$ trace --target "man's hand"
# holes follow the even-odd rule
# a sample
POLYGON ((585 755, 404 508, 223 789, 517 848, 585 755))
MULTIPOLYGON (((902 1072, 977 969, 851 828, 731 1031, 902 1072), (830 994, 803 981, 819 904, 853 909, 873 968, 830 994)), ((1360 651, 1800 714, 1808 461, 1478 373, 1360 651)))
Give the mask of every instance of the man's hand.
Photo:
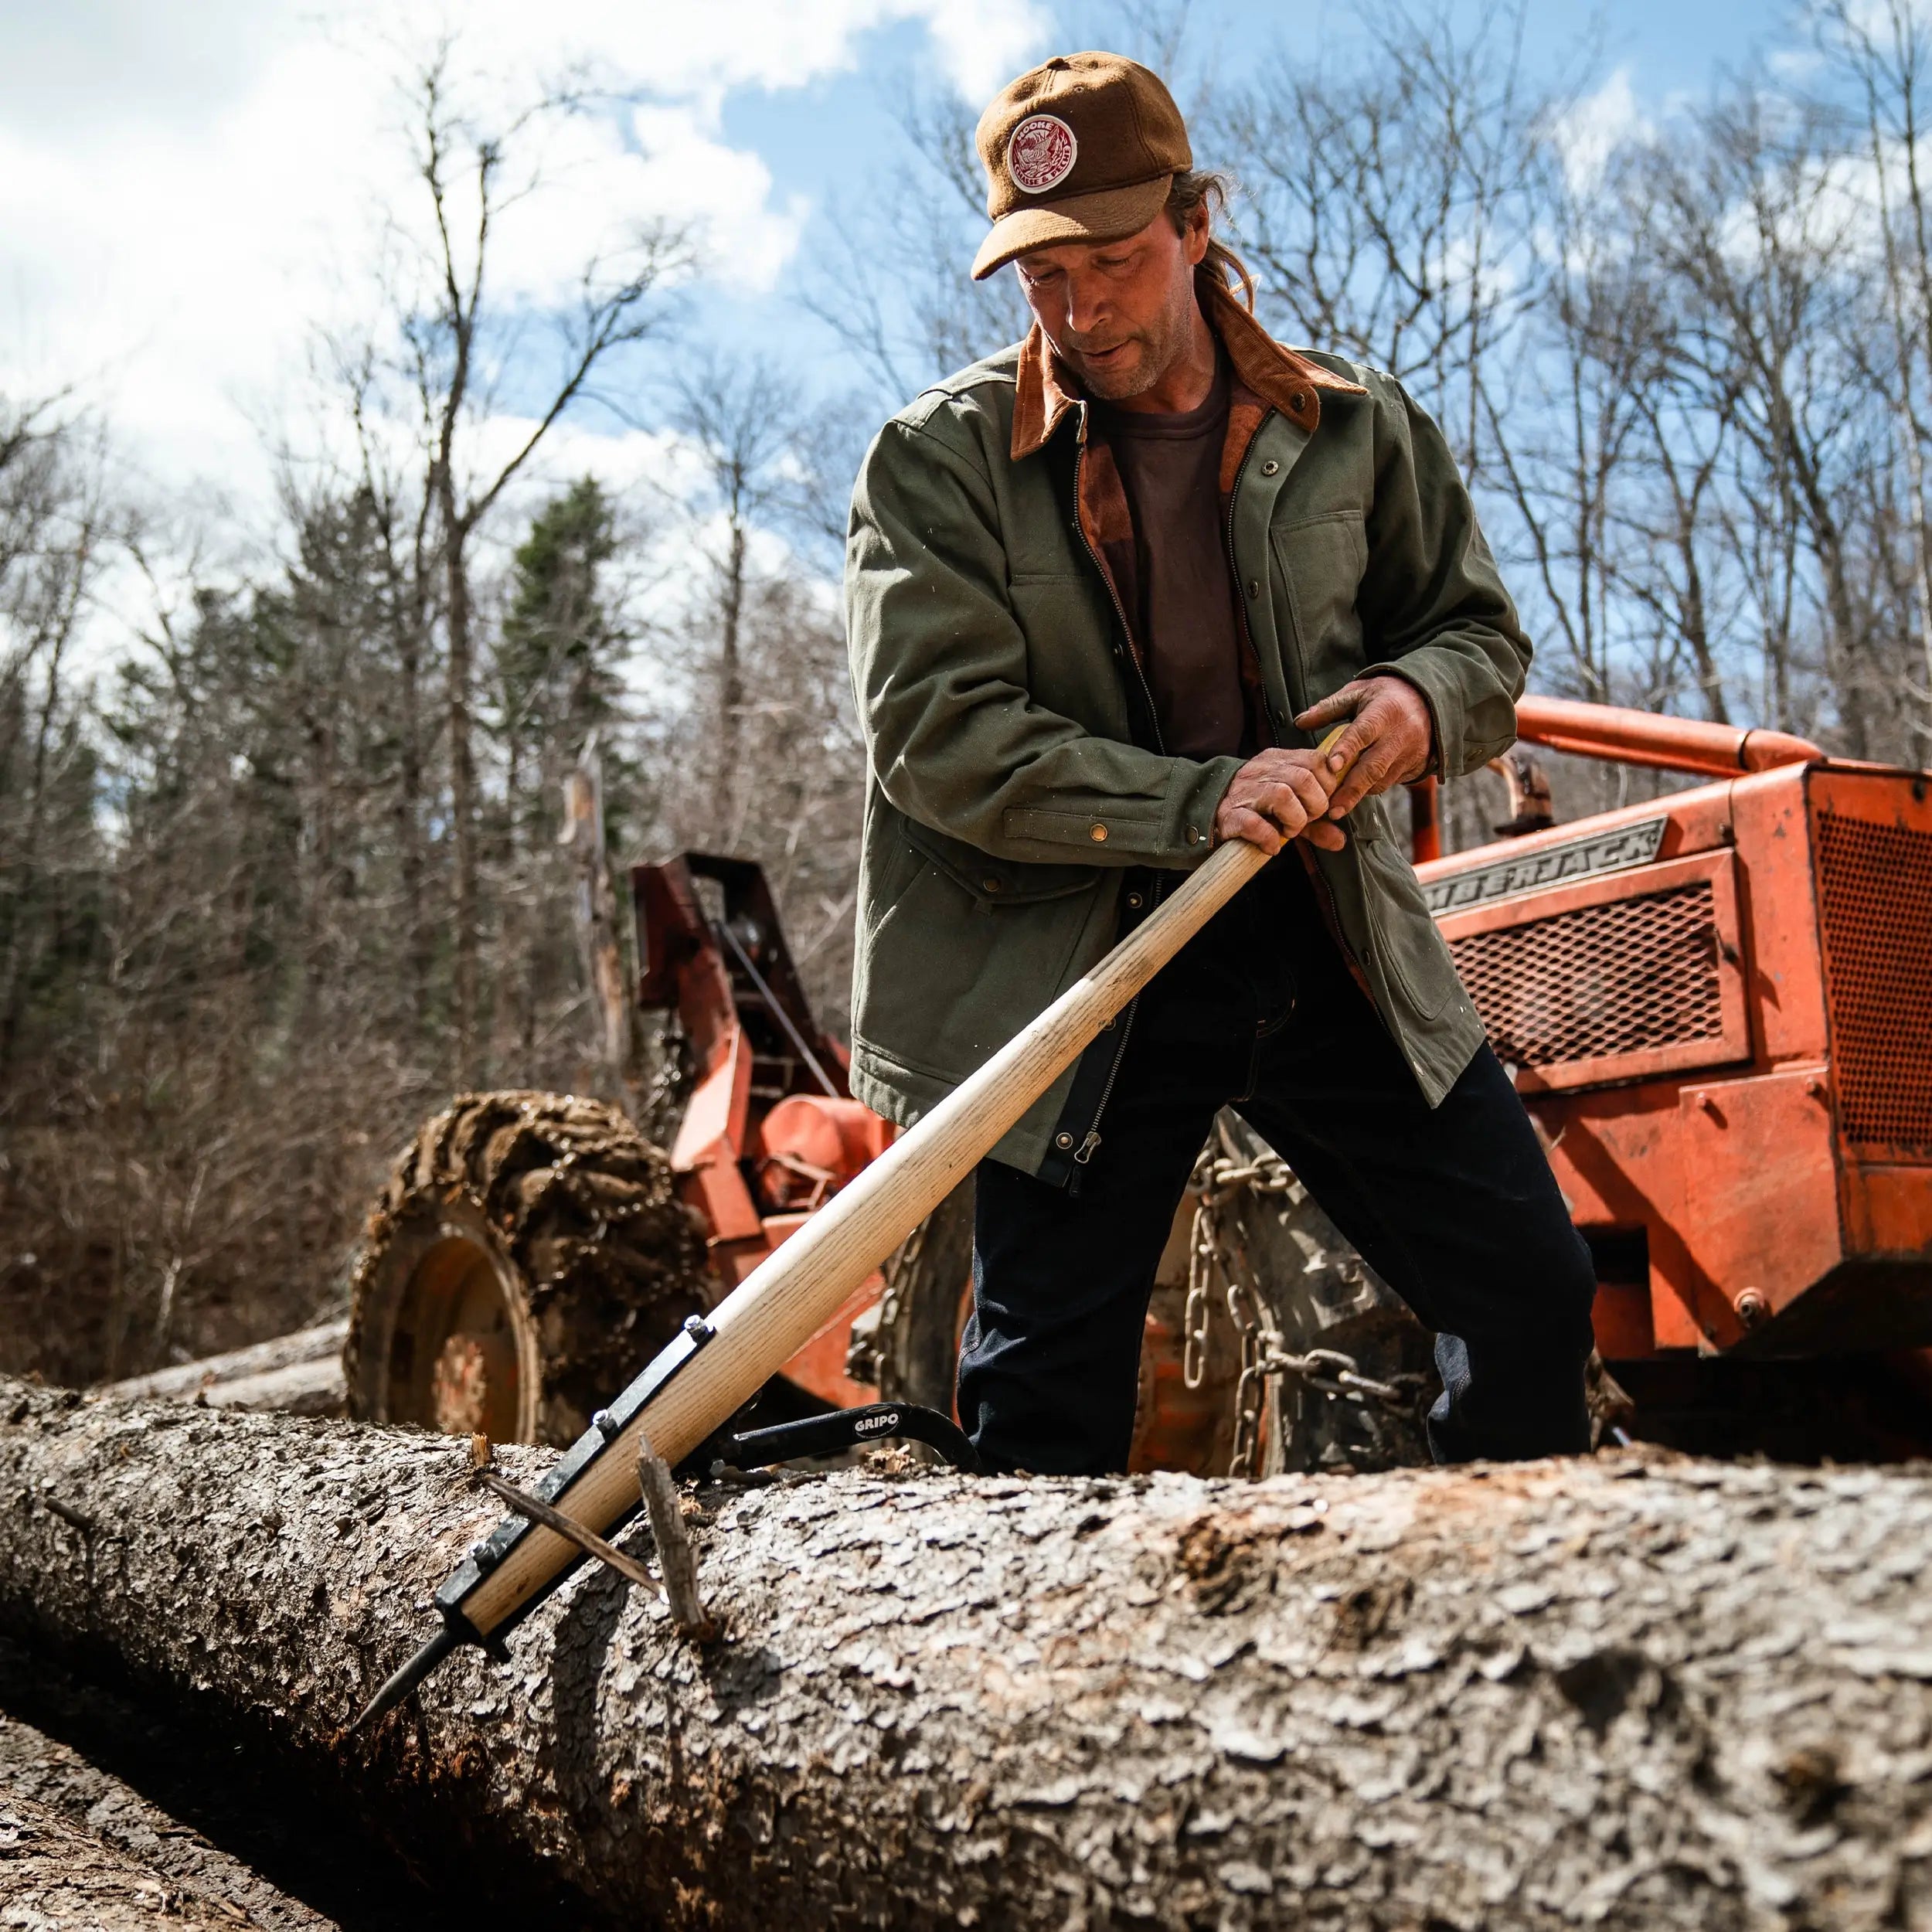
POLYGON ((1351 716, 1353 720, 1326 754, 1325 781, 1333 791, 1326 810, 1329 820, 1342 819, 1366 798, 1422 777, 1427 768, 1433 750, 1433 724, 1427 704, 1416 688, 1399 677, 1384 675, 1352 682, 1298 716, 1294 723, 1304 730, 1321 730, 1351 716))
POLYGON ((1261 752, 1238 770, 1217 808, 1214 825, 1215 842, 1243 838, 1273 855, 1298 835, 1331 851, 1343 849, 1346 838, 1340 828, 1326 821, 1335 780, 1321 753, 1313 750, 1272 748, 1261 752))

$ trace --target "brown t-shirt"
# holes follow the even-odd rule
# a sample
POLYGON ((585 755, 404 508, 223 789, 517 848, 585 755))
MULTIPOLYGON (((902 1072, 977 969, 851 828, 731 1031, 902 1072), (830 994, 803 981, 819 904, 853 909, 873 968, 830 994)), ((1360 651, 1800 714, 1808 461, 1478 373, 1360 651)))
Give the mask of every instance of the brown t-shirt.
POLYGON ((1257 747, 1242 682, 1240 621, 1223 528, 1218 478, 1230 405, 1228 370, 1222 361, 1209 397, 1196 409, 1178 414, 1155 414, 1094 404, 1094 425, 1108 442, 1128 501, 1134 531, 1131 580, 1120 586, 1144 658, 1165 749, 1172 754, 1202 759, 1220 755, 1251 755, 1257 747))

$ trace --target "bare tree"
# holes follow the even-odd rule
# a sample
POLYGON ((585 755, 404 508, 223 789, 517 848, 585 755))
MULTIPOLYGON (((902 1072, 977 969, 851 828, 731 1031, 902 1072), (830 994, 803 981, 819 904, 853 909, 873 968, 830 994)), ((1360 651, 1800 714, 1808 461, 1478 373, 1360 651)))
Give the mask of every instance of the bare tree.
POLYGON ((87 753, 76 695, 68 686, 70 659, 110 540, 99 442, 48 402, 0 413, 0 1073, 17 1056, 32 978, 53 934, 41 900, 46 879, 50 822, 62 808, 61 787, 87 753))
POLYGON ((1441 423, 1465 468, 1480 478, 1486 461, 1482 375, 1536 299, 1539 282, 1533 254, 1540 169, 1539 133, 1566 97, 1529 81, 1520 48, 1524 9, 1490 4, 1466 29, 1447 15, 1393 5, 1369 17, 1376 58, 1348 64, 1281 49, 1254 81, 1226 95, 1215 134, 1246 190, 1236 213, 1240 245, 1260 281, 1264 311, 1294 338, 1383 367, 1410 387, 1441 423))
POLYGON ((976 111, 951 91, 936 92, 909 78, 900 90, 899 120, 906 151, 893 193, 858 205, 838 204, 827 226, 831 253, 815 264, 802 296, 804 304, 843 345, 872 390, 872 409, 898 407, 927 384, 1021 338, 1030 320, 1012 275, 1004 272, 978 283, 970 278, 971 263, 988 226, 984 180, 973 141, 976 111))
POLYGON ((1764 650, 1787 726, 1811 723, 1792 714, 1793 656, 1804 648, 1796 626, 1815 616, 1819 666, 1848 750, 1869 754, 1874 692, 1869 637, 1853 591, 1848 486, 1866 457, 1867 416, 1852 372, 1834 345, 1844 326, 1856 271, 1833 168, 1835 118, 1820 107, 1746 91, 1699 117, 1688 136, 1655 154, 1647 184, 1662 216, 1665 265, 1695 314, 1683 367, 1707 395, 1725 399, 1739 460, 1733 505, 1743 539, 1740 562, 1758 587, 1764 650), (1784 536, 1768 556, 1762 538, 1774 528, 1784 536))
MULTIPOLYGON (((1925 679, 1922 685, 1905 679, 1922 744, 1932 747, 1932 522, 1927 519, 1926 465, 1932 359, 1932 218, 1922 153, 1928 86, 1932 86, 1932 36, 1921 12, 1904 0, 1854 5, 1848 0, 1828 0, 1815 11, 1819 36, 1828 54, 1850 73, 1858 90, 1883 274, 1883 301, 1877 304, 1876 340, 1886 355, 1884 383, 1893 404, 1896 450, 1903 464, 1903 519, 1909 536, 1910 608, 1917 622, 1925 679)), ((1869 351, 1874 337, 1861 328, 1852 337, 1854 350, 1869 351)))
POLYGON ((537 192, 542 184, 541 138, 546 123, 585 110, 571 94, 544 94, 522 111, 492 119, 462 104, 452 44, 444 41, 417 73, 410 90, 414 161, 434 225, 417 296, 400 318, 427 444, 424 495, 432 508, 442 573, 453 863, 454 1020, 458 1078, 468 1084, 478 1073, 478 781, 472 724, 475 658, 472 547, 478 530, 560 418, 587 396, 598 369, 614 353, 660 328, 665 312, 656 297, 668 274, 689 259, 687 238, 666 223, 640 223, 617 250, 583 264, 575 311, 557 321, 558 369, 524 433, 505 459, 481 462, 478 426, 498 400, 492 365, 502 350, 496 332, 510 320, 494 305, 489 278, 493 227, 507 206, 537 192))
POLYGON ((729 364, 712 356, 689 366, 676 386, 671 421, 685 437, 704 474, 704 491, 689 507, 699 512, 699 540, 713 582, 709 604, 714 649, 705 678, 711 689, 706 736, 713 747, 709 799, 713 822, 723 833, 736 826, 740 801, 750 795, 743 766, 743 723, 747 701, 742 645, 750 566, 748 549, 756 524, 798 517, 804 505, 804 473, 795 456, 805 420, 795 382, 769 361, 753 359, 729 364), (723 527, 707 532, 703 524, 713 519, 723 527))

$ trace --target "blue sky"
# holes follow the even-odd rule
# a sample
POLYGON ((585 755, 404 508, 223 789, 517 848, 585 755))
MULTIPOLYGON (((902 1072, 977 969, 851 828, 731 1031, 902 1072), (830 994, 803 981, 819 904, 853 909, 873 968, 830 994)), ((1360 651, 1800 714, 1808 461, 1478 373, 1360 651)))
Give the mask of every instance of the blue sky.
MULTIPOLYGON (((1781 4, 1717 5, 1716 0, 1623 0, 1613 12, 1584 0, 1532 0, 1525 22, 1526 63, 1536 73, 1627 76, 1640 111, 1655 118, 1681 101, 1702 100, 1726 70, 1737 70, 1756 56, 1796 44, 1794 9, 1781 4)), ((891 156, 900 141, 893 109, 906 78, 931 79, 931 44, 922 25, 905 21, 866 36, 854 66, 782 90, 743 89, 725 97, 721 124, 725 139, 764 157, 781 193, 804 196, 816 209, 860 191, 866 156, 891 156)), ((1365 39, 1356 10, 1345 6, 1257 3, 1257 0, 1196 0, 1187 24, 1189 55, 1214 71, 1237 75, 1283 43, 1306 47, 1314 38, 1343 50, 1365 39)), ((717 304, 717 325, 750 344, 783 327, 798 275, 808 265, 821 215, 803 230, 799 252, 770 303, 735 300, 717 304)), ((1128 36, 1105 32, 1111 6, 1041 7, 1049 26, 1041 47, 1118 44, 1128 36)), ((791 339, 815 364, 836 353, 808 328, 791 339)), ((1451 12, 1467 22, 1482 11, 1472 0, 1458 0, 1451 12)))
MULTIPOLYGON (((1538 67, 1560 67, 1586 47, 1601 45, 1605 70, 1626 66, 1645 105, 1662 107, 1675 95, 1701 95, 1723 68, 1746 60, 1754 45, 1782 44, 1791 9, 1781 5, 1722 5, 1713 0, 1626 0, 1609 19, 1601 8, 1574 0, 1536 0, 1526 20, 1526 49, 1538 67)), ((859 66, 780 91, 744 89, 726 97, 723 120, 728 138, 764 154, 781 185, 822 199, 827 190, 848 182, 854 155, 892 138, 890 86, 904 72, 917 71, 930 55, 927 35, 917 24, 903 22, 867 36, 859 66)), ((1253 0, 1198 0, 1190 28, 1204 43, 1223 47, 1230 69, 1264 53, 1279 39, 1301 43, 1310 33, 1344 41, 1357 33, 1345 7, 1255 4, 1253 0)), ((1101 9, 1052 9, 1052 16, 1082 25, 1101 9)), ((1479 9, 1466 3, 1454 9, 1458 16, 1472 17, 1479 9)))
MULTIPOLYGON (((382 66, 398 46, 457 25, 464 50, 507 87, 566 56, 591 60, 643 104, 568 153, 547 200, 502 236, 503 287, 530 309, 568 298, 573 264, 613 219, 658 213, 692 216, 708 239, 711 263, 689 293, 690 335, 727 349, 759 349, 827 387, 842 373, 835 345, 796 298, 823 249, 830 206, 893 192, 903 152, 894 110, 910 81, 981 102, 1001 80, 1056 46, 1132 44, 1128 15, 1110 0, 66 0, 0 8, 0 393, 69 387, 111 425, 124 454, 171 504, 207 492, 272 512, 270 448, 304 437, 327 404, 315 376, 321 330, 358 327, 374 311, 383 219, 413 194, 382 66)), ((1722 70, 1797 43, 1791 9, 1686 0, 1624 0, 1609 13, 1573 0, 1530 0, 1526 38, 1532 68, 1589 67, 1597 82, 1624 77, 1635 112, 1655 118, 1680 98, 1703 97, 1722 70)), ((1359 40, 1355 8, 1195 0, 1188 40, 1196 66, 1238 77, 1279 41, 1359 40)), ((559 471, 594 468, 617 482, 664 470, 666 441, 642 430, 587 417, 553 452, 559 471)), ((503 435, 514 435, 518 383, 505 389, 503 435)), ((641 368, 638 417, 651 415, 641 368)), ((1466 20, 1476 0, 1449 0, 1466 20)))

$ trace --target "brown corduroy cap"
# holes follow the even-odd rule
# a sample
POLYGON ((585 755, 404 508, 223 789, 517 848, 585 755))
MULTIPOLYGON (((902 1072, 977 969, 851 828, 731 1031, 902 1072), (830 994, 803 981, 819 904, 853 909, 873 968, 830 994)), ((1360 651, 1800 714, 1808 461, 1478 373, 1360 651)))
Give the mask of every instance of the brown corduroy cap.
POLYGON ((994 223, 972 265, 974 279, 983 279, 1023 252, 1066 243, 1114 241, 1139 232, 1165 205, 1174 174, 1192 167, 1191 150, 1182 117, 1166 87, 1152 71, 1123 56, 1102 52, 1086 52, 1051 59, 1010 82, 982 114, 975 132, 978 150, 988 179, 988 212, 994 223))

